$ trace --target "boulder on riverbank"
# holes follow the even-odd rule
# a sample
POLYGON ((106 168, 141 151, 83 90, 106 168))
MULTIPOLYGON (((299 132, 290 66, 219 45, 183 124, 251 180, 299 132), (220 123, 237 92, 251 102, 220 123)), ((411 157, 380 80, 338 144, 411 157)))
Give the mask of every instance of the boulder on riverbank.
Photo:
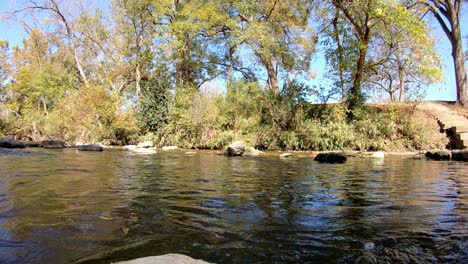
POLYGON ((178 264, 208 264, 210 263, 202 260, 194 259, 185 255, 179 254, 167 254, 165 255, 157 256, 153 256, 136 259, 127 261, 116 262, 115 264, 165 264, 169 263, 178 264))
POLYGON ((154 142, 150 141, 143 141, 145 142, 141 142, 137 144, 137 148, 149 148, 154 147, 154 142))
POLYGON ((427 159, 432 160, 442 161, 443 160, 450 160, 451 158, 451 153, 447 151, 437 150, 433 151, 427 151, 425 155, 427 159))
POLYGON ((224 155, 229 156, 242 156, 242 155, 245 151, 245 143, 242 141, 235 141, 228 146, 224 153, 224 155))
POLYGON ((25 148, 25 146, 22 142, 8 138, 0 138, 0 147, 5 148, 25 148))
POLYGON ((314 160, 319 162, 328 163, 343 163, 347 160, 347 156, 343 153, 339 152, 328 152, 326 153, 320 153, 316 156, 314 160))
POLYGON ((465 150, 452 150, 452 160, 459 161, 468 161, 468 149, 463 149, 465 150))
POLYGON ((64 142, 60 140, 44 140, 46 141, 42 141, 42 146, 43 148, 54 149, 63 149, 65 146, 64 142))
POLYGON ((103 151, 103 147, 101 145, 95 144, 90 144, 86 145, 79 145, 78 148, 79 151, 95 151, 99 152, 103 151))

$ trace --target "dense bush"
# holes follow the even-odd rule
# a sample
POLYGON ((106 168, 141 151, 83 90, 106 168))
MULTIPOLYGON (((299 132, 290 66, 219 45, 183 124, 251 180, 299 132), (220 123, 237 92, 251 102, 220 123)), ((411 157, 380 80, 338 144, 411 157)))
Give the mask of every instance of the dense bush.
POLYGON ((349 112, 345 106, 340 104, 314 105, 307 102, 309 87, 296 82, 288 82, 278 96, 273 94, 256 83, 235 82, 225 94, 211 91, 200 91, 188 88, 179 88, 170 97, 168 108, 167 122, 152 137, 160 145, 177 145, 184 148, 221 149, 234 140, 244 140, 250 145, 265 150, 287 149, 292 150, 409 150, 420 149, 426 146, 422 125, 412 117, 411 106, 399 105, 392 105, 388 107, 364 106, 353 111, 353 120, 348 120, 349 112))
POLYGON ((144 82, 141 88, 141 94, 138 103, 137 116, 139 127, 143 133, 152 132, 156 131, 166 123, 168 111, 168 92, 170 89, 170 84, 169 79, 163 76, 158 76, 144 82))

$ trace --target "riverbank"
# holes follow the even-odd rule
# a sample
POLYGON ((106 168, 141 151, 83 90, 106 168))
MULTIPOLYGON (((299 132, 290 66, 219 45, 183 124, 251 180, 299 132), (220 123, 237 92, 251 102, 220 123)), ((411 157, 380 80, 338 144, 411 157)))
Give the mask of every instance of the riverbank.
POLYGON ((149 141, 156 147, 175 146, 185 149, 204 149, 221 151, 234 141, 240 140, 245 141, 247 145, 262 151, 358 151, 417 152, 450 147, 451 140, 445 133, 441 133, 439 124, 434 116, 437 107, 432 105, 421 107, 419 103, 401 104, 370 104, 354 111, 352 120, 347 119, 348 110, 340 104, 323 105, 297 104, 292 109, 281 106, 275 107, 275 114, 267 113, 265 108, 252 108, 255 102, 248 102, 243 107, 223 101, 219 98, 207 97, 202 99, 192 98, 199 101, 199 110, 187 109, 181 113, 179 109, 169 111, 168 118, 156 131, 143 131, 130 128, 124 134, 121 130, 119 136, 110 136, 103 133, 98 137, 85 137, 68 134, 55 135, 46 133, 41 136, 30 134, 21 134, 10 130, 10 136, 19 139, 60 139, 66 145, 78 145, 84 142, 106 146, 126 145, 149 141))

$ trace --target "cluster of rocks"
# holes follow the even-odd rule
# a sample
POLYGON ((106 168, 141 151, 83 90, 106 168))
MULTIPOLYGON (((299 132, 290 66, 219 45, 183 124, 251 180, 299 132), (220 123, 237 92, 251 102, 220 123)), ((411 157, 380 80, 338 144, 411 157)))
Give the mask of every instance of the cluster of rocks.
POLYGON ((258 156, 262 154, 263 154, 263 152, 258 150, 253 147, 250 147, 246 148, 245 143, 246 142, 240 141, 235 141, 228 146, 224 152, 225 157, 226 156, 258 156))
MULTIPOLYGON (((149 154, 153 153, 157 153, 156 148, 154 142, 150 141, 143 141, 145 142, 141 142, 136 145, 128 145, 124 146, 124 149, 129 150, 133 152, 140 153, 145 153, 149 154)), ((180 149, 176 146, 165 146, 161 148, 164 151, 171 151, 178 150, 180 149)))
POLYGON ((0 147, 5 148, 17 148, 36 147, 40 147, 50 149, 56 149, 71 148, 76 147, 80 151, 103 151, 103 146, 99 144, 83 144, 71 146, 67 146, 64 141, 58 140, 45 140, 40 142, 30 141, 20 141, 9 138, 0 138, 0 147))
POLYGON ((428 160, 445 161, 449 160, 460 161, 468 161, 468 149, 463 149, 465 150, 451 150, 453 151, 438 150, 430 151, 426 152, 425 156, 428 160))

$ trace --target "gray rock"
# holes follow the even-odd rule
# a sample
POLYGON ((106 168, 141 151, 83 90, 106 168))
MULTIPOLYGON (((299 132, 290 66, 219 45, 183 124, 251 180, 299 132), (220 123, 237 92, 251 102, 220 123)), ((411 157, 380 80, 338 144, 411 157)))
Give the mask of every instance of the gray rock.
POLYGON ((250 147, 246 149, 242 155, 245 156, 258 156, 263 153, 264 152, 262 152, 258 150, 253 147, 250 147))
POLYGON ((137 146, 135 145, 126 145, 122 147, 127 150, 132 150, 137 149, 137 146))
POLYGON ((47 140, 42 142, 42 146, 45 148, 54 149, 63 149, 65 146, 64 142, 60 140, 47 140))
POLYGON ((280 156, 280 158, 287 158, 292 157, 292 154, 290 153, 282 153, 280 156))
POLYGON ((439 161, 444 160, 450 160, 452 154, 446 151, 427 151, 425 155, 427 159, 431 160, 435 160, 439 161))
POLYGON ((411 155, 411 159, 419 160, 423 160, 427 159, 425 155, 426 154, 421 153, 420 154, 416 154, 412 156, 411 155))
POLYGON ((178 254, 165 254, 167 255, 156 256, 146 257, 127 261, 117 262, 115 263, 118 264, 208 264, 210 263, 202 260, 200 260, 194 259, 190 257, 184 255, 178 254))
POLYGON ((0 138, 0 147, 5 148, 25 148, 25 146, 22 142, 8 138, 0 138))
POLYGON ((367 250, 373 250, 375 248, 375 244, 372 242, 368 242, 364 244, 364 249, 367 250))
POLYGON ((176 146, 165 146, 161 148, 163 149, 161 150, 166 151, 176 150, 180 149, 176 146))
POLYGON ((327 153, 320 153, 316 156, 314 160, 319 162, 330 163, 343 163, 347 160, 347 156, 343 153, 337 152, 329 152, 327 153))
POLYGON ((87 145, 79 145, 78 148, 79 151, 99 151, 97 152, 103 151, 103 147, 101 145, 95 144, 91 144, 87 145))
POLYGON ((26 141, 22 143, 24 144, 23 145, 26 147, 41 147, 42 145, 42 143, 41 142, 31 141, 26 141))
POLYGON ((225 151, 225 155, 230 156, 241 156, 245 151, 245 143, 242 141, 235 141, 229 145, 225 151))
POLYGON ((154 142, 150 141, 144 141, 146 142, 142 142, 137 144, 137 148, 149 148, 154 147, 154 142))
POLYGON ((134 148, 136 149, 132 149, 130 150, 136 153, 149 154, 157 153, 158 152, 154 149, 156 148, 134 148))
POLYGON ((465 150, 452 150, 452 160, 461 161, 468 161, 468 149, 463 149, 465 150))

